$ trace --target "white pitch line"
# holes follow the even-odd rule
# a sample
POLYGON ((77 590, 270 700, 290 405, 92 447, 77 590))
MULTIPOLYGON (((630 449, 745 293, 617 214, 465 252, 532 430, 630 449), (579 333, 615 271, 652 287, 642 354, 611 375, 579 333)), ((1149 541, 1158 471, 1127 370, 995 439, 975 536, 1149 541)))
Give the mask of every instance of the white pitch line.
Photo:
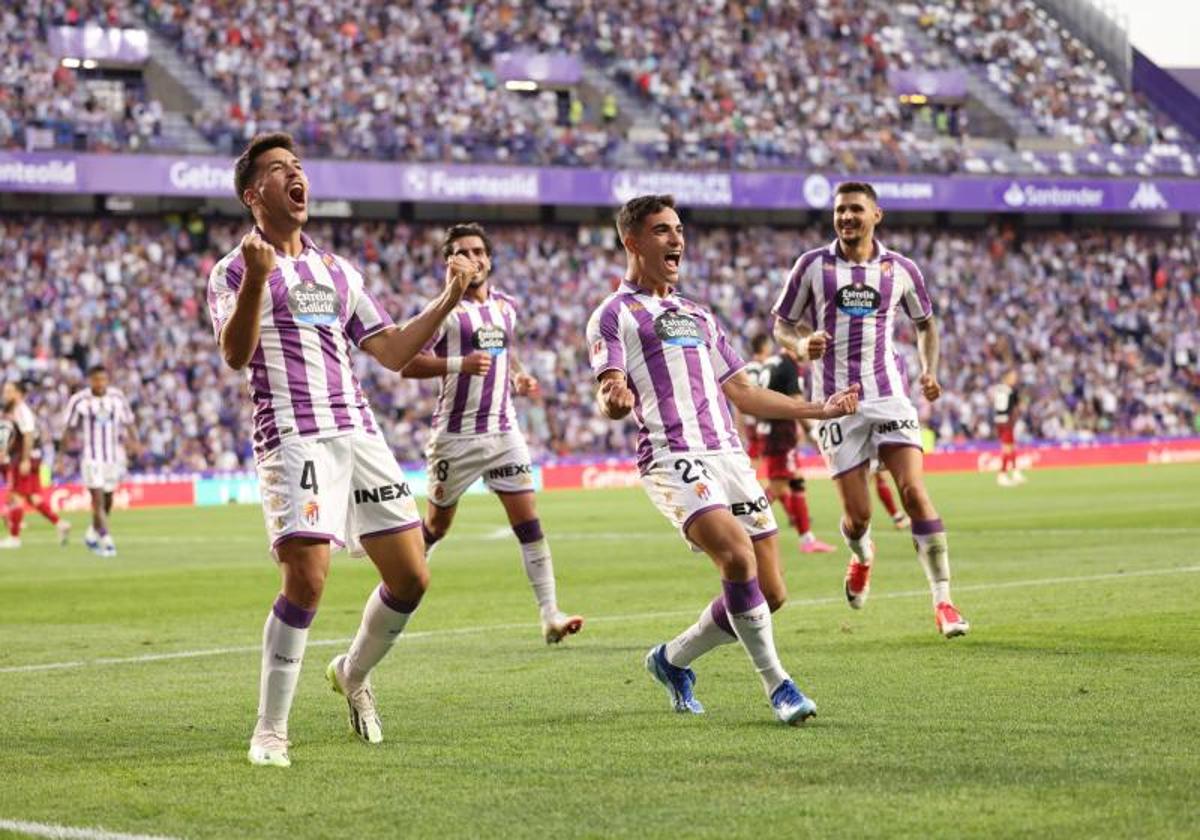
MULTIPOLYGON (((135 664, 223 655, 261 652, 261 645, 246 645, 136 656, 0 667, 0 674, 37 672, 99 666, 135 664)), ((1083 583, 1133 578, 1200 573, 1200 565, 1164 569, 1137 570, 1133 571, 960 585, 954 588, 959 592, 985 591, 1036 586, 1083 583)), ((402 640, 415 640, 513 630, 528 630, 538 626, 527 623, 506 623, 404 633, 402 640)), ((591 617, 588 623, 643 621, 697 614, 695 609, 689 609, 591 617)), ((785 607, 818 606, 841 603, 844 596, 789 600, 785 607)), ((898 599, 930 596, 927 589, 874 594, 875 599, 898 599)), ((349 637, 308 641, 308 647, 340 646, 350 644, 349 637)))
POLYGON ((7 831, 23 835, 61 840, 175 840, 177 839, 158 835, 130 834, 110 831, 98 828, 82 828, 14 820, 0 819, 0 830, 7 831))

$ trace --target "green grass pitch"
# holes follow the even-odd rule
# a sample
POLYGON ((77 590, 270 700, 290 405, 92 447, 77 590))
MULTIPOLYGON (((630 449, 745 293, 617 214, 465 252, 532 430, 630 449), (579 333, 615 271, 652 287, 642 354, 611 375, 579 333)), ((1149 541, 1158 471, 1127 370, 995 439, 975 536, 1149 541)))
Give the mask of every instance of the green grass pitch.
MULTIPOLYGON (((452 535, 433 558, 433 586, 404 638, 374 676, 387 740, 376 748, 357 743, 321 674, 328 659, 343 649, 376 578, 368 562, 338 555, 313 630, 291 721, 292 769, 253 768, 244 757, 256 707, 260 626, 278 587, 257 507, 120 512, 114 520, 120 555, 108 561, 93 557, 77 542, 60 550, 44 521, 30 524, 23 549, 0 553, 0 819, 190 838, 275 837, 806 837, 1149 837, 1196 836, 1200 770, 1197 688, 1200 675, 1200 466, 1182 465, 1036 472, 1024 488, 1000 489, 989 475, 937 475, 929 483, 949 531, 957 604, 974 625, 969 637, 947 642, 936 634, 925 583, 906 536, 877 521, 878 559, 868 609, 852 613, 839 594, 846 555, 801 557, 792 534, 783 536, 791 604, 776 616, 776 637, 786 666, 820 706, 816 721, 798 730, 776 725, 744 653, 730 645, 697 662, 698 694, 710 712, 699 718, 676 716, 641 665, 646 649, 689 624, 719 586, 708 560, 690 553, 639 490, 542 494, 539 510, 556 559, 561 605, 588 617, 584 633, 555 648, 543 645, 516 548, 494 499, 469 497, 452 535)), ((818 480, 809 489, 818 534, 833 542, 837 524, 832 486, 818 480)))

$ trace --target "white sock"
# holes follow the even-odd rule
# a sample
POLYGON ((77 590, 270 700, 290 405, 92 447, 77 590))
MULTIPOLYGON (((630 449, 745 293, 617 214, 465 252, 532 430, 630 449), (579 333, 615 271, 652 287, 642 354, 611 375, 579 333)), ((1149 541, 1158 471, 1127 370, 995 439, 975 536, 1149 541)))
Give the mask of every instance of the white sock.
POLYGON ((718 596, 710 605, 706 606, 695 623, 666 644, 665 654, 668 662, 679 667, 688 667, 693 661, 716 647, 736 642, 737 638, 729 621, 723 596, 718 596))
POLYGON ((739 640, 750 657, 766 692, 769 697, 781 683, 789 678, 778 657, 773 638, 772 616, 755 577, 744 583, 739 582, 723 581, 724 597, 731 624, 739 640))
POLYGON ((287 736, 288 718, 300 672, 310 624, 316 611, 305 610, 291 603, 281 593, 267 618, 264 628, 257 731, 270 729, 282 737, 287 736))
POLYGON ((873 546, 870 539, 870 528, 869 524, 860 537, 854 539, 848 535, 843 521, 841 525, 841 532, 845 542, 858 563, 869 566, 873 560, 873 546))
POLYGON ((914 521, 912 526, 913 538, 918 558, 928 580, 934 605, 946 601, 950 601, 950 565, 946 535, 940 519, 933 520, 914 521))
POLYGON ((534 594, 543 618, 553 617, 558 611, 556 597, 556 585, 552 557, 538 519, 534 519, 527 522, 512 526, 520 544, 524 569, 534 594))
POLYGON ((802 543, 807 544, 812 542, 816 540, 814 533, 810 530, 801 535, 801 539, 802 543))
POLYGON ((367 599, 361 623, 348 651, 345 663, 345 676, 350 687, 354 688, 362 684, 371 671, 387 654, 403 631, 419 603, 402 602, 395 598, 384 585, 380 584, 367 599))

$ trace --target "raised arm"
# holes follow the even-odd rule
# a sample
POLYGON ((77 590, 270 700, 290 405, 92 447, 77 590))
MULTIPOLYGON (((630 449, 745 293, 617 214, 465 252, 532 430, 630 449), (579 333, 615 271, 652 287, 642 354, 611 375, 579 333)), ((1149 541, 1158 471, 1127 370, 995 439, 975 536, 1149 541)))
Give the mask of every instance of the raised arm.
POLYGON ((477 351, 466 356, 440 357, 430 353, 420 352, 403 368, 402 375, 407 378, 421 379, 426 378, 439 378, 448 374, 461 372, 473 375, 486 375, 491 365, 491 357, 486 353, 477 351))
POLYGON ((224 361, 234 370, 240 370, 248 364, 259 342, 260 332, 260 315, 265 287, 269 276, 275 266, 275 249, 254 231, 244 237, 240 246, 245 268, 233 310, 220 333, 219 341, 224 361))
POLYGON ((940 358, 940 339, 935 317, 931 316, 916 323, 918 353, 921 371, 919 381, 923 394, 928 401, 935 401, 940 395, 942 390, 936 376, 940 358))
POLYGON ((420 313, 402 327, 390 326, 362 341, 361 348, 388 369, 399 372, 403 370, 421 351, 435 334, 445 319, 459 303, 475 271, 474 265, 464 255, 453 255, 448 262, 444 290, 420 313))
POLYGON ((754 385, 744 371, 739 371, 722 384, 722 389, 728 399, 739 411, 763 419, 789 420, 816 419, 823 420, 854 413, 857 409, 859 387, 855 385, 834 395, 824 405, 807 401, 800 397, 788 396, 754 385))
POLYGON ((628 415, 634 406, 635 400, 633 392, 628 388, 625 373, 619 370, 608 370, 599 376, 596 397, 597 405, 603 414, 610 419, 615 420, 621 419, 628 415))
POLYGON ((826 350, 829 337, 824 331, 814 331, 808 323, 801 321, 793 324, 777 317, 774 324, 773 333, 776 340, 781 346, 795 354, 799 361, 813 360, 821 358, 826 350))

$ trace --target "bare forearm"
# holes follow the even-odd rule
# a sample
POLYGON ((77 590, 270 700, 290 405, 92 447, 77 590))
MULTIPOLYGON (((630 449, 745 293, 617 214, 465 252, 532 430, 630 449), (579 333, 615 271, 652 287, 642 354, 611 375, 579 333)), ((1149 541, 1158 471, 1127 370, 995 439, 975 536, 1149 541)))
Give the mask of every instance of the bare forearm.
POLYGON ((811 403, 798 398, 790 397, 764 388, 748 387, 732 398, 739 411, 764 420, 815 419, 823 419, 825 415, 824 405, 817 403, 811 403))
POLYGON ((239 292, 234 310, 221 332, 221 347, 224 360, 233 370, 240 370, 248 364, 259 342, 260 334, 260 315, 266 280, 256 281, 247 275, 239 292))
POLYGON ((813 331, 811 326, 802 322, 791 324, 777 317, 774 324, 773 333, 776 340, 781 346, 791 351, 802 359, 807 355, 804 343, 807 338, 813 331))
POLYGON ((418 353, 403 369, 402 373, 404 377, 417 379, 428 378, 439 378, 448 374, 448 359, 427 353, 418 353))
POLYGON ((936 322, 932 318, 918 326, 917 342, 918 352, 922 375, 928 374, 936 377, 940 356, 940 341, 936 322))
POLYGON ((420 353, 458 302, 448 291, 444 291, 421 312, 402 327, 389 329, 370 338, 363 344, 363 348, 390 370, 401 372, 420 353))

